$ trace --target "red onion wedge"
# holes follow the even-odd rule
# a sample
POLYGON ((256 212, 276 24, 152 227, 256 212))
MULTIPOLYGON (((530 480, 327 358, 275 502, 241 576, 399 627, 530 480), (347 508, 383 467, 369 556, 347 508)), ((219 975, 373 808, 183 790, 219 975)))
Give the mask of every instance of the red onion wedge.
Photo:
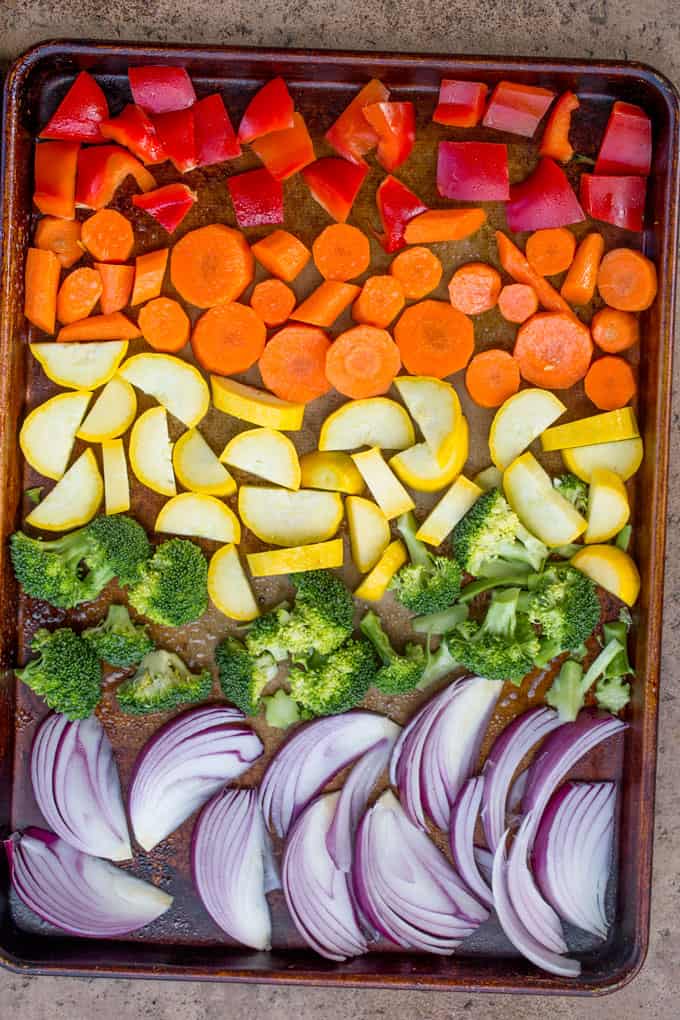
POLYGON ((244 716, 239 710, 230 707, 210 706, 188 711, 170 721, 154 734, 141 751, 135 764, 129 795, 129 812, 135 839, 146 850, 150 850, 176 829, 226 783, 244 773, 262 753, 263 747, 259 737, 243 722, 244 716))
POLYGON ((493 897, 486 880, 482 876, 475 856, 474 835, 482 799, 484 780, 482 776, 477 776, 466 781, 461 788, 451 811, 450 843, 454 864, 460 876, 470 891, 487 907, 493 908, 493 897))
POLYGON ((110 742, 102 725, 95 716, 72 722, 63 715, 52 714, 41 723, 34 740, 31 757, 31 779, 36 800, 42 814, 51 830, 76 849, 93 856, 117 860, 130 859, 132 853, 118 773, 110 742))
POLYGON ((388 939, 400 946, 447 956, 488 917, 488 912, 467 890, 446 858, 425 833, 411 822, 393 793, 387 790, 363 816, 357 833, 353 877, 358 903, 371 924, 388 939))
POLYGON ((284 852, 282 864, 282 885, 289 911, 300 933, 313 949, 326 958, 339 962, 367 951, 367 941, 360 928, 347 875, 335 866, 327 848, 328 832, 337 808, 339 793, 332 793, 320 797, 306 807, 291 829, 284 852))
POLYGON ((547 900, 564 920, 602 939, 606 938, 608 927, 605 909, 605 896, 612 860, 616 798, 616 785, 610 782, 571 782, 562 786, 552 798, 542 818, 535 840, 533 855, 534 870, 539 887, 547 900))
POLYGON ((387 717, 369 711, 352 711, 317 720, 299 728, 277 753, 266 770, 260 788, 260 799, 267 827, 282 837, 286 836, 292 824, 306 806, 334 776, 362 755, 378 741, 386 737, 394 741, 401 729, 387 717))
POLYGON ((73 935, 106 938, 130 933, 150 923, 166 911, 172 903, 172 897, 154 886, 116 867, 107 861, 82 853, 54 834, 38 828, 29 828, 21 835, 15 834, 5 842, 13 887, 23 903, 43 920, 73 935))
POLYGON ((334 816, 327 837, 327 849, 337 868, 348 873, 352 868, 354 838, 359 821, 363 813, 373 788, 379 777, 387 766, 395 740, 386 737, 379 741, 362 756, 353 767, 341 791, 334 816))
POLYGON ((399 791, 405 811, 414 824, 426 829, 426 812, 440 829, 449 831, 451 807, 463 783, 475 770, 483 737, 503 685, 501 681, 490 681, 474 675, 451 683, 425 705, 408 724, 395 745, 390 766, 390 781, 399 791))
POLYGON ((534 830, 533 813, 525 816, 519 828, 509 854, 507 873, 507 887, 514 908, 527 931, 549 950, 559 954, 566 953, 568 949, 563 933, 559 916, 542 896, 537 886, 528 865, 528 849, 534 830))

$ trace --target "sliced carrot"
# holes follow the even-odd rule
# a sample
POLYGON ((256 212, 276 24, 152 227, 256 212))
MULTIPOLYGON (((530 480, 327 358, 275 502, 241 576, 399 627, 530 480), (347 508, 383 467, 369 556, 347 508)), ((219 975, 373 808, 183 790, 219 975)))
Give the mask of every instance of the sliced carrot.
POLYGON ((409 307, 403 312, 394 329, 395 340, 399 348, 403 364, 411 374, 444 378, 458 371, 466 366, 474 350, 474 328, 469 318, 445 302, 427 299, 409 307))
POLYGON ((503 268, 516 282, 526 284, 532 287, 536 293, 540 305, 550 311, 561 312, 576 318, 567 302, 551 284, 532 269, 523 253, 503 232, 497 231, 495 235, 500 260, 503 268))
POLYGON ((92 316, 64 326, 60 329, 56 339, 61 342, 97 341, 114 340, 130 340, 141 336, 141 331, 133 322, 120 312, 115 312, 111 314, 92 316))
POLYGON ((519 390, 520 382, 520 374, 517 360, 505 350, 493 349, 476 354, 470 362, 466 370, 465 381, 468 392, 473 401, 481 407, 490 408, 497 408, 507 399, 519 390))
POLYGON ((245 237, 238 231, 222 224, 211 224, 189 232, 174 246, 171 256, 170 273, 172 284, 183 299, 199 308, 208 308, 223 302, 235 301, 251 282, 253 275, 253 257, 245 237))
POLYGON ((604 253, 605 245, 602 235, 598 233, 591 233, 584 238, 579 245, 566 277, 561 288, 561 294, 564 299, 574 305, 586 305, 592 300, 595 290, 600 263, 604 253))
POLYGON ((165 248, 137 256, 135 262, 135 271, 134 286, 130 303, 134 305, 141 304, 160 296, 168 259, 169 250, 165 248))
POLYGON ((266 338, 266 328, 262 320, 251 307, 237 302, 227 302, 215 306, 204 313, 195 324, 191 338, 192 349, 199 364, 207 371, 222 375, 229 375, 247 370, 257 361, 263 352, 266 338))
POLYGON ((360 294, 352 307, 352 316, 356 322, 379 327, 387 327, 403 309, 405 302, 402 284, 393 275, 377 275, 368 278, 364 284, 360 294))
POLYGON ((106 315, 122 310, 129 302, 135 276, 134 267, 126 265, 99 263, 94 264, 100 275, 103 289, 100 299, 101 312, 106 315))
POLYGON ((131 224, 122 214, 112 209, 101 209, 83 222, 81 233, 82 242, 91 255, 99 262, 124 262, 130 257, 134 244, 134 236, 131 224))
POLYGON ((57 298, 57 318, 60 323, 67 324, 83 319, 90 315, 101 295, 103 290, 101 277, 96 269, 82 267, 68 274, 61 285, 57 298))
POLYGON ((618 310, 634 312, 646 310, 654 301, 657 291, 657 275, 654 263, 639 251, 627 248, 619 248, 606 253, 600 265, 597 280, 597 287, 600 295, 607 305, 618 310))
POLYGON ((390 273, 401 282, 405 298, 412 300, 420 300, 439 286, 443 271, 442 263, 436 255, 426 247, 415 246, 403 251, 394 258, 390 266, 390 273))
POLYGON ((45 332, 52 334, 55 329, 57 297, 61 267, 58 257, 54 252, 37 248, 29 248, 26 259, 25 272, 24 314, 30 322, 45 332))
POLYGON ((534 385, 549 389, 568 389, 586 375, 592 355, 592 344, 589 329, 572 315, 561 313, 537 313, 519 327, 513 354, 517 361, 522 378, 534 385))
POLYGON ((81 222, 74 220, 65 220, 57 217, 45 216, 38 223, 34 237, 34 244, 37 248, 54 252, 63 268, 70 268, 83 257, 83 248, 80 243, 81 233, 81 222))
POLYGON ((343 223, 336 223, 325 228, 314 241, 312 249, 315 264, 324 279, 343 282, 350 280, 362 274, 370 265, 370 245, 367 237, 356 227, 343 223))
POLYGON ((636 385, 633 372, 630 366, 622 357, 607 355, 593 362, 585 377, 584 386, 586 394, 597 408, 604 411, 614 410, 624 407, 634 397, 636 390, 636 385))
POLYGON ((292 289, 279 279, 268 279, 257 284, 253 290, 250 300, 250 304, 267 326, 275 326, 283 324, 290 316, 296 304, 296 296, 292 289))
POLYGON ((327 393, 331 387, 326 375, 326 356, 331 344, 322 329, 308 325, 289 325, 276 333, 269 341, 259 362, 261 376, 266 387, 281 399, 297 403, 307 403, 327 393))
POLYGON ((190 330, 190 320, 182 307, 176 300, 165 297, 159 297, 152 300, 141 308, 138 318, 138 323, 145 340, 156 350, 167 353, 175 353, 182 349, 189 340, 190 330))
POLYGON ((309 249, 297 238, 287 231, 280 229, 274 231, 252 246, 252 253, 260 264, 273 275, 287 282, 294 280, 304 268, 311 257, 309 249))
POLYGON ((401 366, 399 349, 386 330, 369 325, 359 325, 340 334, 332 344, 326 358, 326 376, 338 392, 353 399, 362 399, 380 395, 388 391, 401 366))
POLYGON ((449 299, 453 307, 467 315, 474 315, 481 314, 496 306, 502 283, 500 275, 494 267, 482 262, 473 262, 462 266, 454 272, 448 286, 449 299))
POLYGON ((596 313, 591 322, 591 334, 596 345, 609 354, 618 353, 635 345, 639 340, 639 320, 633 313, 606 307, 596 313))
POLYGON ((423 244, 461 240, 475 233, 486 221, 486 214, 484 210, 479 208, 468 208, 464 209, 439 209, 429 210, 416 216, 406 224, 404 236, 407 244, 423 244))
POLYGON ((565 227, 557 227, 537 230, 529 236, 526 243, 525 250, 527 260, 531 268, 542 277, 556 275, 565 271, 569 268, 573 260, 576 249, 576 239, 572 232, 565 227))
POLYGON ((538 310, 538 299, 534 288, 527 284, 517 284, 505 285, 501 290, 498 299, 498 307, 501 314, 507 321, 514 323, 521 323, 525 321, 538 310))
POLYGON ((330 327, 359 294, 361 288, 353 284, 326 280, 310 294, 298 307, 292 315, 295 320, 320 327, 330 327))

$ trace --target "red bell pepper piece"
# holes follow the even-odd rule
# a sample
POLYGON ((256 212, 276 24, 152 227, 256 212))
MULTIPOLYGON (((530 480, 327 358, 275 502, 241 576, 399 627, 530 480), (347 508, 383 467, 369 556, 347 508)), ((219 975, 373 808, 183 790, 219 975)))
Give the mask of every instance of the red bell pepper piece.
POLYGON ((164 113, 154 116, 153 123, 166 155, 181 174, 194 169, 198 164, 195 140, 194 113, 193 107, 164 113))
POLYGON ((390 253, 398 251, 406 245, 404 234, 406 226, 409 221, 422 213, 427 211, 427 207, 417 196, 398 180, 392 176, 387 176, 378 187, 376 194, 376 200, 384 233, 378 239, 386 252, 390 253))
POLYGON ((465 201, 506 201, 510 195, 507 147, 506 143, 444 141, 439 143, 437 169, 437 188, 442 197, 465 201))
POLYGON ((563 169, 550 158, 542 158, 532 173, 524 181, 510 188, 510 200, 506 206, 506 217, 509 228, 515 232, 566 226, 584 220, 585 215, 563 169))
POLYGON ((126 150, 116 145, 104 145, 82 149, 78 155, 75 198, 76 204, 87 208, 98 209, 105 207, 110 203, 116 190, 128 175, 132 175, 141 191, 146 192, 156 187, 155 179, 139 160, 126 150))
POLYGON ((163 162, 167 156, 153 123, 141 107, 129 103, 117 117, 107 119, 101 123, 101 132, 103 136, 125 147, 146 164, 153 164, 163 162))
POLYGON ((465 127, 472 127, 478 124, 482 116, 489 86, 483 83, 445 79, 441 81, 438 103, 432 118, 434 122, 448 126, 465 127))
POLYGON ((378 144, 380 138, 363 114, 363 108, 368 105, 387 102, 390 94, 388 89, 377 79, 371 79, 359 92, 349 104, 326 133, 325 138, 334 149, 347 160, 363 164, 363 156, 378 144))
POLYGON ((181 67, 162 65, 130 67, 128 71, 129 82, 134 102, 150 115, 156 115, 186 109, 195 103, 196 97, 192 82, 186 70, 181 67))
POLYGON ((212 165, 241 156, 241 148, 238 142, 227 111, 221 95, 215 93, 197 102, 193 108, 194 118, 194 128, 197 165, 202 166, 212 165))
POLYGON ((387 102, 371 104, 363 107, 363 115, 378 136, 377 160, 386 171, 391 172, 398 168, 409 156, 415 143, 416 129, 414 106, 412 102, 387 102))
POLYGON ((140 195, 132 195, 132 204, 149 214, 171 234, 178 227, 197 199, 197 195, 184 183, 175 182, 140 195))
POLYGON ((314 161, 315 155, 312 141, 303 118, 299 113, 293 113, 293 127, 281 131, 273 132, 253 141, 252 148, 272 175, 278 180, 286 179, 314 161))
POLYGON ((284 222, 283 191, 281 183, 272 176, 266 168, 262 168, 233 176, 226 179, 234 209, 238 226, 242 228, 270 224, 278 224, 284 222))
POLYGON ((639 106, 617 101, 613 104, 594 170, 595 175, 648 175, 651 169, 652 147, 651 120, 639 106))
POLYGON ((246 143, 269 133, 281 131, 293 127, 294 103, 283 78, 278 77, 269 81, 256 93, 247 106, 240 123, 237 137, 239 142, 246 143))
POLYGON ((543 157, 548 157, 565 164, 571 160, 574 150, 569 141, 569 134, 572 114, 580 105, 578 98, 573 92, 567 91, 560 96, 549 116, 541 141, 538 154, 543 157))
POLYGON ((551 104, 555 96, 553 91, 538 87, 502 81, 496 85, 490 99, 483 121, 483 126, 532 138, 539 123, 551 104))
POLYGON ((40 134, 40 138, 94 143, 98 143, 104 140, 100 130, 100 124, 109 114, 106 96, 94 78, 83 70, 78 75, 46 126, 40 134))
POLYGON ((636 176, 601 176, 589 174, 583 174, 580 179, 580 198, 586 213, 594 219, 609 223, 628 230, 641 231, 643 226, 647 181, 646 177, 636 176))
POLYGON ((301 174, 310 189, 312 196, 326 211, 334 219, 339 222, 345 222, 365 177, 369 170, 365 163, 353 163, 338 157, 322 157, 302 170, 301 174))
POLYGON ((75 215, 75 197, 76 175, 80 142, 48 141, 36 144, 34 167, 34 202, 41 213, 67 219, 73 219, 75 215))

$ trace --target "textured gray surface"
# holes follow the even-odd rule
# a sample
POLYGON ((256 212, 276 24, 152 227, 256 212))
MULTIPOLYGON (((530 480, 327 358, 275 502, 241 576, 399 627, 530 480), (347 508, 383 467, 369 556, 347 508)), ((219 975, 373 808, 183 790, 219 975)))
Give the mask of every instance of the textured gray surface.
MULTIPOLYGON (((38 40, 60 37, 178 41, 230 44, 467 52, 636 59, 648 62, 680 83, 680 4, 675 0, 466 0, 271 0, 125 0, 121 4, 81 0, 0 0, 0 59, 4 63, 38 40)), ((68 1017, 78 1020, 130 1020, 144 1017, 171 1020, 283 1017, 370 1020, 388 1015, 393 1020, 475 1017, 480 1020, 502 1015, 508 1020, 531 1020, 548 1012, 556 1020, 563 1017, 616 1018, 643 1015, 650 1020, 677 1018, 680 998, 680 768, 676 757, 680 739, 680 459, 680 363, 676 364, 665 620, 653 902, 650 952, 642 974, 623 991, 599 1000, 552 1000, 422 993, 281 988, 21 977, 0 971, 0 1015, 45 1020, 68 1017)))

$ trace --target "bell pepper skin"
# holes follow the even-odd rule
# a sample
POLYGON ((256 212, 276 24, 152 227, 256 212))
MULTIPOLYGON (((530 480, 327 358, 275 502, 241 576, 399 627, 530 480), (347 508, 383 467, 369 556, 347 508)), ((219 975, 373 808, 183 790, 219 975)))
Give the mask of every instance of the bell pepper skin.
POLYGON ((337 157, 323 157, 303 169, 301 174, 308 186, 314 199, 338 222, 345 222, 368 171, 366 163, 359 164, 337 157))
POLYGON ((293 113, 293 127, 265 135, 252 141, 252 148, 268 170, 278 180, 285 180, 315 160, 315 154, 312 141, 303 118, 299 113, 293 113))
POLYGON ((241 156, 241 148, 238 142, 222 97, 216 93, 197 102, 193 107, 194 119, 194 130, 197 166, 209 166, 241 156))
POLYGON ((510 193, 507 147, 505 143, 444 141, 439 143, 437 169, 437 188, 442 197, 464 201, 508 201, 510 193))
POLYGON ((650 119, 642 109, 635 105, 618 101, 613 104, 594 170, 595 175, 647 176, 650 172, 652 155, 652 136, 650 119))
POLYGON ((65 219, 73 219, 75 215, 75 201, 76 175, 80 146, 79 142, 55 141, 46 141, 36 145, 34 167, 34 192, 33 201, 41 213, 65 219))
POLYGON ((117 145, 103 145, 83 149, 78 153, 75 199, 77 205, 92 209, 104 208, 110 203, 116 190, 128 175, 132 175, 141 191, 146 192, 156 187, 155 177, 127 150, 117 145))
POLYGON ((154 115, 177 111, 191 107, 196 102, 196 95, 190 78, 185 68, 165 65, 148 65, 128 68, 128 77, 134 103, 142 108, 147 114, 154 115))
POLYGON ((104 139, 100 131, 100 123, 110 115, 105 94, 93 77, 83 70, 78 75, 62 101, 44 129, 40 134, 40 138, 80 142, 101 143, 104 139))
POLYGON ((643 228, 647 181, 646 177, 638 176, 609 176, 590 174, 583 174, 580 179, 580 198, 586 213, 594 219, 633 231, 641 231, 643 228))
POLYGON ((483 114, 488 88, 484 83, 443 79, 441 82, 438 103, 432 118, 434 122, 448 126, 463 127, 472 127, 478 124, 483 114))
POLYGON ((185 184, 176 182, 139 195, 132 195, 132 203, 150 215, 171 234, 178 227, 197 199, 197 195, 185 184))
POLYGON ((269 133, 281 131, 293 127, 294 103, 283 78, 277 77, 266 83, 255 95, 247 106, 240 123, 237 138, 240 143, 246 143, 269 133))
POLYGON ((154 116, 153 121, 154 127, 166 154, 177 170, 182 173, 195 169, 198 164, 195 140, 194 117, 193 107, 165 113, 154 116))
POLYGON ((363 109, 363 115, 378 136, 377 159, 381 166, 390 173, 402 165, 411 153, 415 142, 416 126, 414 106, 412 102, 386 102, 366 105, 363 109))
POLYGON ((567 91, 560 96, 549 116, 541 141, 538 154, 543 157, 548 157, 565 164, 569 162, 574 154, 574 150, 569 141, 569 133, 572 114, 580 105, 578 98, 573 92, 567 91))
POLYGON ((101 123, 101 132, 104 137, 121 145, 128 149, 145 164, 154 164, 162 162, 167 158, 165 151, 152 122, 142 108, 133 104, 128 104, 117 117, 107 119, 101 123))
POLYGON ((378 187, 376 194, 376 200, 381 221, 383 228, 383 232, 379 239, 382 246, 386 252, 391 253, 398 251, 406 246, 405 236, 405 228, 409 221, 427 210, 427 206, 407 187, 393 176, 387 176, 378 187))
POLYGON ((491 96, 483 121, 483 126, 527 137, 533 137, 539 123, 555 97, 554 91, 538 87, 502 81, 496 85, 491 96))
POLYGON ((372 79, 359 92, 340 115, 325 135, 326 140, 343 157, 351 162, 364 163, 363 156, 378 145, 379 137, 363 114, 363 108, 368 105, 388 102, 390 92, 378 79, 372 79))
POLYGON ((281 183, 274 178, 265 167, 227 178, 227 185, 233 205, 238 226, 242 228, 272 224, 279 224, 284 222, 283 191, 281 183))
POLYGON ((506 217, 509 228, 515 232, 567 226, 584 220, 585 216, 577 197, 564 172, 552 159, 542 158, 532 173, 524 181, 510 188, 510 200, 506 206, 506 217))

